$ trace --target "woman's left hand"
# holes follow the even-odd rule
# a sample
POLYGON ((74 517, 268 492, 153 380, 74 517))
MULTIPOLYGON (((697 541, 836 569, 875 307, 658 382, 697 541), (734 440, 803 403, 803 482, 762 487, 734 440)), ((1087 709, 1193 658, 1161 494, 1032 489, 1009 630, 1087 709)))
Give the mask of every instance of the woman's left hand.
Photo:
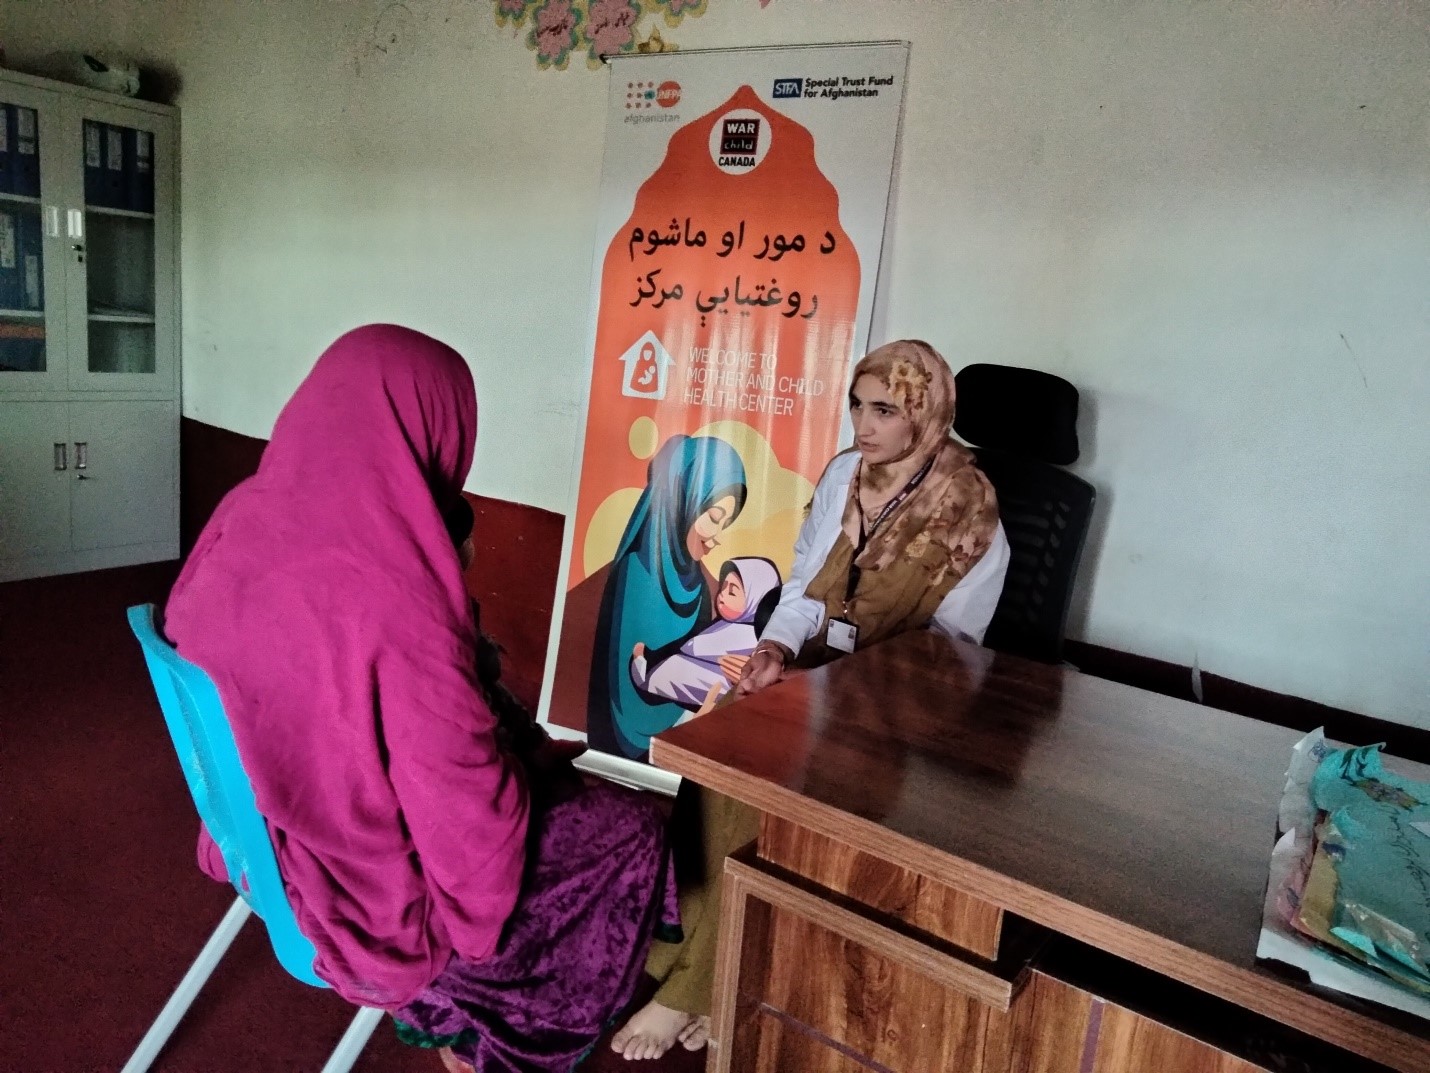
POLYGON ((736 684, 735 691, 737 696, 742 697, 751 695, 777 682, 783 676, 789 657, 786 650, 781 646, 772 644, 766 647, 762 643, 751 656, 740 681, 736 684))
POLYGON ((718 666, 732 687, 740 682, 744 669, 750 660, 749 656, 726 654, 718 658, 718 666))

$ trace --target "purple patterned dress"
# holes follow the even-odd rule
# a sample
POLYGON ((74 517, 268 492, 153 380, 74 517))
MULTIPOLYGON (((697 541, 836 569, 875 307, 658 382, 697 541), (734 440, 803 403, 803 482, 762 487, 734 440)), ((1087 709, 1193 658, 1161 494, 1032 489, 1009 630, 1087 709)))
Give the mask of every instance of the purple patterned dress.
POLYGON ((587 788, 533 816, 529 862, 521 894, 496 953, 485 961, 471 962, 455 957, 428 989, 395 1013, 401 1038, 418 1046, 448 1046, 479 1073, 564 1073, 575 1068, 589 1053, 603 1031, 631 1000, 652 938, 678 935, 678 913, 663 813, 653 800, 635 792, 604 784, 587 788))

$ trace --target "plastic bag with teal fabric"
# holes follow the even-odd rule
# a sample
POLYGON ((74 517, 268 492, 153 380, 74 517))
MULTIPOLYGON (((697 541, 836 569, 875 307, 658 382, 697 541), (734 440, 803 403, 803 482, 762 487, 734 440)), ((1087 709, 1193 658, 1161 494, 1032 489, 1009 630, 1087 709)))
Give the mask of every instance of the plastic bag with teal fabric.
POLYGON ((1330 753, 1318 768, 1310 786, 1315 806, 1329 815, 1322 828, 1328 835, 1322 846, 1335 867, 1336 887, 1330 932, 1371 964, 1421 990, 1430 990, 1430 821, 1430 783, 1411 781, 1383 768, 1379 745, 1330 753))

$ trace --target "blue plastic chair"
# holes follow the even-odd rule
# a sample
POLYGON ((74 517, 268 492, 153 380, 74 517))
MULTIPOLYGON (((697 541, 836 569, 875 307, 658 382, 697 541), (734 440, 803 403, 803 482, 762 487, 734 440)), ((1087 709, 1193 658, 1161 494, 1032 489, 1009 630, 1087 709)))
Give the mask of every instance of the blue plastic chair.
MULTIPOLYGON (((314 987, 328 987, 313 971, 314 947, 300 931, 284 890, 263 816, 259 813, 216 687, 204 671, 181 658, 156 628, 153 604, 128 608, 128 621, 141 646, 165 720, 199 816, 217 844, 238 896, 121 1073, 145 1073, 252 912, 265 923, 277 960, 291 976, 314 987)), ((379 1009, 361 1008, 323 1068, 323 1073, 348 1073, 384 1013, 379 1009)))

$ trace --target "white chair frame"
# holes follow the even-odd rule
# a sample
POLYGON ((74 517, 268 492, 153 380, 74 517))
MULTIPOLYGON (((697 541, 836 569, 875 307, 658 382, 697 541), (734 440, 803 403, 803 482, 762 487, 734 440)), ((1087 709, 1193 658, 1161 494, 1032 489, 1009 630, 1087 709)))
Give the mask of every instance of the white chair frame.
MULTIPOLYGON (((253 911, 240 896, 233 903, 120 1073, 146 1073, 253 911)), ((381 1009, 361 1007, 324 1066, 321 1073, 349 1073, 384 1013, 381 1009)))

